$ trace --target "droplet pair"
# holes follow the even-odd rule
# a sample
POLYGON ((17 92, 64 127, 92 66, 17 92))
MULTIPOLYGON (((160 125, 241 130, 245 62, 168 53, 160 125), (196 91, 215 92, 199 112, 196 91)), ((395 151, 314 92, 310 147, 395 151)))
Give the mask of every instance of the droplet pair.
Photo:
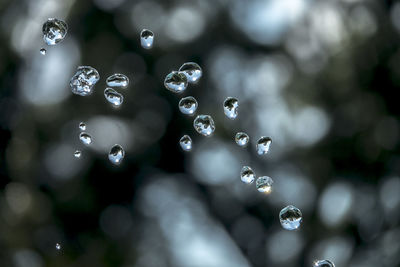
POLYGON ((124 98, 122 94, 118 92, 114 89, 109 87, 120 88, 126 88, 129 84, 129 79, 126 75, 118 73, 116 73, 106 78, 106 83, 108 87, 104 90, 104 93, 105 99, 115 107, 119 107, 123 102, 124 98))
POLYGON ((201 78, 202 74, 202 70, 200 66, 196 63, 192 62, 187 62, 180 67, 178 71, 173 71, 168 74, 165 78, 164 83, 165 88, 175 93, 181 93, 187 89, 188 83, 195 83, 201 78))
MULTIPOLYGON (((267 176, 262 176, 256 179, 256 187, 258 191, 264 193, 268 194, 271 193, 272 189, 273 179, 267 176)), ((241 171, 240 175, 241 179, 241 181, 247 184, 249 184, 253 183, 256 177, 256 175, 252 168, 248 166, 244 166, 241 171)))

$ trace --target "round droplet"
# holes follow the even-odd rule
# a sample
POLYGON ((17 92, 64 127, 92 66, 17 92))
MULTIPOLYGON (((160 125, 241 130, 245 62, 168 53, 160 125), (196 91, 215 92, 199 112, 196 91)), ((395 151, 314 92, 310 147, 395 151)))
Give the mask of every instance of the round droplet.
POLYGON ((271 138, 263 136, 257 142, 256 146, 256 150, 259 155, 267 154, 269 152, 270 146, 272 142, 271 138))
POLYGON ((213 120, 211 116, 207 115, 198 115, 195 119, 193 123, 195 130, 200 134, 204 136, 211 136, 215 130, 215 125, 213 120))
POLYGON ((242 132, 238 132, 235 136, 235 141, 239 146, 244 147, 248 144, 249 140, 249 136, 246 133, 242 132))
POLYGON ((41 48, 40 51, 40 52, 42 55, 46 55, 47 50, 45 48, 41 48))
POLYGON ((257 178, 256 183, 256 187, 258 191, 264 193, 268 194, 272 192, 272 187, 273 181, 270 177, 266 176, 262 176, 262 177, 257 178))
POLYGON ((79 125, 79 129, 83 131, 87 130, 86 129, 86 124, 84 122, 80 122, 79 125))
POLYGON ((115 106, 120 106, 123 102, 123 95, 114 90, 115 89, 110 88, 106 88, 104 91, 104 95, 107 101, 114 105, 115 106))
POLYGON ((61 249, 61 245, 58 243, 56 243, 55 247, 58 251, 59 250, 61 249))
POLYGON ((232 119, 232 120, 236 118, 238 114, 238 109, 239 103, 237 99, 233 97, 227 97, 224 102, 223 105, 225 115, 230 119, 232 119))
POLYGON ((187 62, 182 65, 179 70, 181 72, 185 75, 189 83, 195 83, 201 78, 202 74, 202 70, 200 66, 196 63, 192 62, 187 62))
POLYGON ((115 73, 107 78, 106 81, 107 86, 114 87, 126 88, 129 84, 129 79, 126 75, 118 73, 115 73))
POLYGON ((83 144, 88 145, 90 145, 92 142, 92 137, 87 133, 86 132, 82 132, 81 134, 80 132, 79 138, 83 144))
POLYGON ((121 145, 115 144, 111 149, 108 156, 110 162, 114 164, 115 165, 119 165, 122 161, 125 155, 125 152, 121 145))
POLYGON ((42 29, 44 42, 48 45, 55 45, 62 41, 65 37, 67 33, 68 28, 67 24, 63 21, 58 19, 52 18, 50 18, 43 24, 42 29))
POLYGON ((281 210, 279 214, 280 222, 283 228, 287 230, 294 230, 299 228, 302 221, 302 215, 301 211, 297 208, 291 205, 289 205, 281 210))
POLYGON ((198 104, 197 100, 193 97, 191 96, 190 96, 182 98, 179 102, 179 107, 180 111, 184 114, 191 115, 193 115, 197 109, 198 105, 198 104))
POLYGON ((80 150, 76 150, 74 153, 74 157, 76 158, 80 158, 81 156, 81 151, 80 150))
POLYGON ((73 76, 70 81, 70 86, 73 93, 78 95, 85 96, 92 94, 94 85, 99 81, 100 77, 100 76, 97 70, 92 67, 88 66, 79 66, 76 72, 73 76))
POLYGON ((313 266, 316 267, 335 267, 334 263, 329 260, 318 260, 314 262, 313 266))
POLYGON ((141 46, 146 49, 148 49, 152 48, 154 39, 154 33, 151 31, 147 29, 143 29, 140 34, 140 36, 141 46))
POLYGON ((181 72, 175 71, 173 71, 167 75, 164 81, 164 86, 169 90, 175 93, 181 93, 187 88, 188 82, 186 76, 181 72))
POLYGON ((241 170, 240 177, 241 175, 241 181, 247 184, 251 184, 255 180, 255 176, 256 176, 254 171, 248 166, 244 166, 241 170))
POLYGON ((179 143, 181 147, 184 151, 191 151, 192 149, 192 140, 189 135, 186 135, 182 136, 179 142, 179 143))

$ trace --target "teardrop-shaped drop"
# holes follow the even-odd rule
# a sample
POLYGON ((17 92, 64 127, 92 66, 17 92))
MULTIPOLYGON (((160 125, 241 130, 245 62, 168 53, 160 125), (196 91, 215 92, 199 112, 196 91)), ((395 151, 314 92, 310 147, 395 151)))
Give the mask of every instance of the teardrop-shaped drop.
POLYGON ((111 149, 108 155, 109 161, 115 165, 119 165, 122 161, 125 155, 125 152, 121 145, 117 144, 115 144, 111 149))
POLYGON ((146 49, 151 49, 153 45, 154 39, 154 33, 151 31, 147 29, 143 29, 140 34, 140 36, 141 46, 146 49))

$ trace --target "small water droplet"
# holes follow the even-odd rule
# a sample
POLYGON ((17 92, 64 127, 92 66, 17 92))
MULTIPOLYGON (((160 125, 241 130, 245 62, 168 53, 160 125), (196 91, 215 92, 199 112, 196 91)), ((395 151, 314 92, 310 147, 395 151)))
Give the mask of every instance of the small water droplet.
POLYGON ((80 158, 81 156, 81 151, 80 150, 76 150, 74 153, 74 157, 76 158, 80 158))
POLYGON ((329 260, 318 260, 314 262, 313 266, 316 267, 335 267, 334 263, 329 260))
POLYGON ((45 48, 41 48, 40 51, 41 55, 46 55, 47 50, 45 48))
POLYGON ((247 184, 251 184, 255 180, 255 176, 256 176, 254 171, 248 166, 243 166, 245 167, 242 167, 240 175, 241 177, 241 181, 247 184))
POLYGON ((140 34, 140 36, 141 46, 146 49, 151 49, 153 45, 154 37, 154 33, 151 31, 147 29, 143 29, 140 34))
POLYGON ((235 141, 239 146, 244 147, 248 144, 249 140, 249 136, 246 133, 242 132, 238 132, 235 136, 235 141))
POLYGON ((86 124, 84 122, 80 122, 79 125, 79 129, 83 131, 87 130, 86 129, 86 124))
POLYGON ((115 73, 107 78, 106 81, 107 86, 111 87, 115 87, 126 88, 129 84, 129 79, 126 75, 118 73, 115 73))
POLYGON ((188 82, 186 76, 181 72, 175 71, 170 72, 165 78, 164 83, 165 88, 175 93, 181 93, 187 88, 188 82))
POLYGON ((106 100, 112 104, 117 107, 121 105, 123 102, 123 95, 114 90, 115 89, 110 88, 106 88, 104 91, 104 95, 106 99, 106 100))
POLYGON ((90 145, 92 142, 92 137, 87 133, 86 132, 82 132, 81 134, 80 132, 79 138, 83 144, 88 145, 90 145))
POLYGON ((190 96, 182 98, 179 102, 179 107, 180 111, 184 114, 191 115, 193 115, 197 109, 198 105, 198 104, 197 100, 193 97, 191 96, 190 96))
POLYGON ((239 103, 237 99, 233 97, 227 97, 224 102, 223 105, 225 115, 230 119, 232 119, 232 120, 236 118, 238 114, 238 109, 239 103))
POLYGON ((191 151, 192 149, 192 140, 189 135, 186 135, 182 136, 179 142, 179 143, 181 147, 184 151, 191 151))
POLYGON ((262 176, 262 177, 257 178, 256 183, 256 187, 258 191, 266 194, 270 194, 272 191, 272 187, 273 181, 270 177, 266 176, 262 176))
POLYGON ((302 221, 302 215, 301 211, 297 208, 291 205, 289 205, 281 210, 279 214, 279 216, 280 222, 283 228, 287 230, 294 230, 299 228, 302 221))
POLYGON ((58 251, 59 250, 61 249, 61 245, 58 243, 56 243, 55 247, 58 251))
POLYGON ((211 136, 215 130, 215 125, 213 120, 211 116, 207 115, 198 115, 195 119, 193 123, 195 130, 200 134, 204 136, 211 136))
POLYGON ((115 165, 119 165, 122 161, 125 155, 125 152, 121 145, 117 144, 115 144, 111 149, 108 155, 109 161, 115 165))
POLYGON ((195 83, 201 78, 202 74, 202 70, 200 66, 196 63, 192 62, 187 62, 182 65, 179 70, 181 72, 185 75, 189 83, 195 83))
POLYGON ((43 36, 44 42, 48 45, 55 45, 62 41, 65 37, 67 33, 68 28, 67 24, 63 21, 55 18, 50 18, 43 24, 42 29, 43 36))
POLYGON ((272 141, 270 137, 268 137, 262 136, 257 142, 256 146, 256 150, 258 154, 259 155, 263 155, 268 153, 271 145, 272 141))
POLYGON ((94 85, 99 81, 100 77, 100 76, 97 70, 92 67, 88 66, 79 66, 76 72, 71 79, 70 82, 71 91, 75 94, 83 96, 86 96, 92 94, 94 85))

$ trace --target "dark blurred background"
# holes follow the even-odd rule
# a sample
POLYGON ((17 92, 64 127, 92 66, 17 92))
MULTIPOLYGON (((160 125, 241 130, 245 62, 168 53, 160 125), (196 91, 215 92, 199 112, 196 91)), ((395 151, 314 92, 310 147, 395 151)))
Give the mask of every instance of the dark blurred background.
POLYGON ((400 163, 399 150, 400 20, 400 2, 385 0, 199 0, 195 1, 173 0, 163 1, 95 0, 91 1, 59 0, 0 0, 0 267, 83 266, 162 267, 311 266, 315 259, 330 259, 339 267, 359 267, 400 266, 400 163), (178 103, 181 96, 167 91, 163 85, 164 76, 188 61, 198 62, 203 69, 203 76, 198 84, 189 86, 183 96, 193 95, 199 102, 198 114, 211 114, 215 120, 216 130, 213 137, 205 138, 195 132, 192 125, 193 118, 179 113, 178 103), (79 65, 90 65, 99 71, 101 79, 91 97, 74 96, 69 89, 69 81, 79 65), (120 90, 126 99, 119 109, 112 108, 104 99, 105 78, 116 72, 126 74, 131 80, 129 88, 120 90), (41 27, 48 17, 64 19, 69 27, 66 39, 54 47, 46 47, 43 41, 41 27), (260 194, 253 185, 247 186, 240 181, 239 173, 243 165, 250 165, 258 176, 268 175, 275 181, 271 195, 260 194), (278 215, 280 210, 291 203, 303 212, 303 223, 299 231, 284 231, 280 225, 278 215), (238 97, 240 103, 238 119, 232 121, 224 116, 221 103, 228 96, 238 97), (126 149, 126 156, 121 166, 115 167, 106 159, 109 150, 116 142, 126 149), (257 156, 254 143, 261 135, 270 136, 273 141, 270 152, 264 156, 257 156), (146 50, 140 46, 139 33, 144 27, 155 32, 154 48, 146 50), (87 132, 93 136, 93 144, 85 148, 78 139, 80 121, 87 122, 87 132), (238 130, 249 133, 251 144, 243 150, 232 139, 238 130), (183 134, 190 134, 194 143, 193 151, 188 153, 181 150, 177 142, 183 134), (73 151, 82 150, 81 159, 74 158, 73 151), (41 47, 48 48, 45 57, 38 52, 41 47))

